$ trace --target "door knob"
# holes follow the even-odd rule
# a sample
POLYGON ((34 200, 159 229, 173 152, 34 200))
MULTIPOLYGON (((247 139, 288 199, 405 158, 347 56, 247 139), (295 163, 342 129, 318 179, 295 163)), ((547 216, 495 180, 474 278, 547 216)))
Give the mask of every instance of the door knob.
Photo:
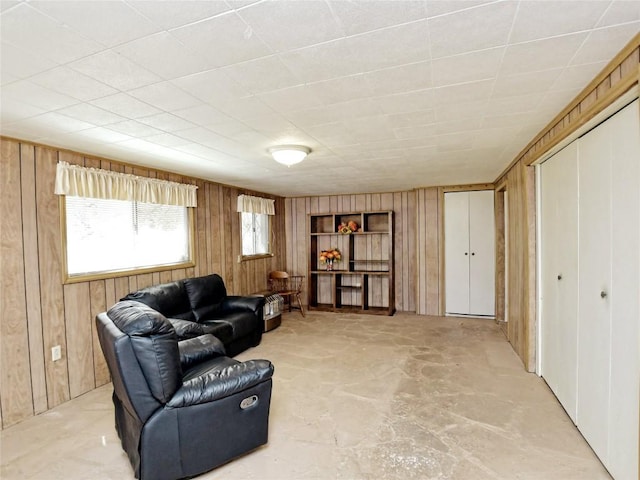
POLYGON ((561 280, 562 278, 562 274, 558 274, 557 276, 557 280, 561 280))
POLYGON ((600 295, 603 299, 607 297, 607 292, 605 291, 601 291, 600 295))
POLYGON ((468 254, 468 252, 465 252, 465 256, 469 255, 468 254))
POLYGON ((473 253, 470 255, 474 256, 475 254, 475 252, 471 252, 473 253))

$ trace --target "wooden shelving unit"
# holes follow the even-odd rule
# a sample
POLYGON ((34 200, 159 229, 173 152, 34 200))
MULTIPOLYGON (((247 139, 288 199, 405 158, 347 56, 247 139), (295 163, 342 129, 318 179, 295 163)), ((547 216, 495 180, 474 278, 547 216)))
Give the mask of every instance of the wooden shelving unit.
POLYGON ((376 211, 374 212, 362 212, 310 214, 309 224, 310 228, 309 269, 309 310, 317 310, 392 315, 395 311, 395 303, 393 273, 394 269, 393 244, 393 211, 376 211), (321 250, 329 250, 335 248, 340 249, 342 260, 334 264, 332 270, 327 270, 326 266, 320 263, 319 257, 321 250), (356 232, 345 234, 337 232, 339 225, 351 222, 356 222, 359 228, 356 232))

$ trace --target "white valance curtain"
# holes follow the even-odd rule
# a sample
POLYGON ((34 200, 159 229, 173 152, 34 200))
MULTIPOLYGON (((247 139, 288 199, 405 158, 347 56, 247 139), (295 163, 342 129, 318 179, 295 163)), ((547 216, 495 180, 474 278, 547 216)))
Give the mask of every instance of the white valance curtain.
POLYGON ((83 167, 60 161, 57 165, 55 188, 55 194, 84 197, 106 199, 137 201, 147 203, 193 207, 197 207, 197 197, 196 192, 197 186, 126 174, 99 169, 83 167))
POLYGON ((239 195, 237 201, 237 211, 240 212, 253 213, 260 214, 275 215, 274 200, 265 198, 246 195, 239 195))

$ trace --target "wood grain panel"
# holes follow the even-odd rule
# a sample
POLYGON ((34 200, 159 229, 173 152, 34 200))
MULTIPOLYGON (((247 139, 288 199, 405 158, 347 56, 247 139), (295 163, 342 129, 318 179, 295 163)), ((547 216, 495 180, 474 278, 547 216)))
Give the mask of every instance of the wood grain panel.
POLYGON ((25 304, 24 262, 21 223, 21 198, 20 179, 21 181, 19 146, 16 142, 3 142, 0 148, 0 184, 2 195, 0 205, 0 211, 2 219, 2 228, 0 236, 0 297, 1 309, 0 336, 2 371, 0 389, 0 399, 2 406, 2 421, 4 427, 14 424, 27 417, 33 415, 33 403, 31 393, 29 361, 29 353, 26 302, 25 304))
MULTIPOLYGON (((56 165, 58 158, 58 152, 50 148, 36 147, 36 188, 38 235, 38 253, 40 276, 41 303, 43 319, 43 332, 47 386, 48 407, 51 408, 69 400, 70 396, 67 359, 66 329, 62 283, 62 257, 60 235, 60 223, 59 200, 57 196, 53 195, 56 165), (59 361, 51 362, 51 348, 60 344, 63 355, 59 361)), ((61 154, 62 159, 70 156, 61 154)))
POLYGON ((441 289, 442 280, 440 266, 440 258, 442 251, 440 244, 442 233, 440 228, 439 217, 441 213, 441 196, 438 188, 427 188, 417 190, 417 236, 417 245, 415 249, 417 253, 418 273, 417 283, 416 306, 417 313, 425 315, 440 315, 441 289))
POLYGON ((69 390, 72 399, 95 388, 95 377, 93 363, 93 351, 92 318, 89 299, 90 295, 89 283, 79 283, 64 285, 64 299, 66 322, 66 338, 67 348, 66 352, 69 375, 69 390))
POLYGON ((38 247, 36 205, 35 180, 35 149, 32 145, 24 144, 20 148, 22 204, 22 231, 24 247, 25 276, 26 294, 25 298, 27 313, 29 341, 29 356, 31 372, 31 382, 34 414, 40 414, 48 409, 47 399, 45 365, 42 319, 42 312, 40 302, 40 274, 38 260, 38 247))
POLYGON ((106 384, 110 381, 110 377, 107 364, 100 346, 95 321, 95 316, 99 313, 106 311, 107 307, 106 296, 107 298, 107 290, 105 280, 94 281, 89 283, 90 295, 90 315, 89 322, 91 327, 92 339, 93 363, 95 382, 96 387, 106 384))

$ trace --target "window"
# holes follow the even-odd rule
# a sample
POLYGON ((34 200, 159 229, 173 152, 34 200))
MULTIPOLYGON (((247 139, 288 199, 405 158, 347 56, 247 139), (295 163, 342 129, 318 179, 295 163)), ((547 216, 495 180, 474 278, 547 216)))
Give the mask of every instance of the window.
POLYGON ((65 208, 67 276, 70 278, 82 276, 183 264, 191 262, 190 217, 187 207, 149 203, 132 200, 118 200, 64 196, 65 208))
POLYGON ((242 256, 249 256, 270 254, 270 248, 269 239, 270 235, 269 220, 269 215, 257 213, 241 212, 242 244, 242 256))

